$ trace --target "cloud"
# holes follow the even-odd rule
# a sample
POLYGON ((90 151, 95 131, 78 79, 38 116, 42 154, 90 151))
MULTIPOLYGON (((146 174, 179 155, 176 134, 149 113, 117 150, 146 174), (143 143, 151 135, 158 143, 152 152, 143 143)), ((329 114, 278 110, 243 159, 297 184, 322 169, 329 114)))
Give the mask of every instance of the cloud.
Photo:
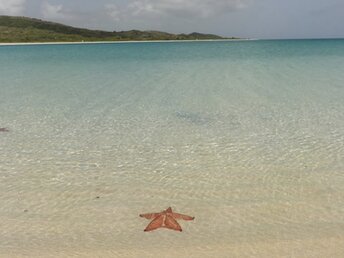
POLYGON ((118 21, 121 19, 121 11, 124 11, 122 10, 115 4, 107 4, 105 7, 108 15, 113 19, 113 20, 118 21))
POLYGON ((43 18, 47 19, 58 20, 69 20, 73 18, 73 13, 68 10, 61 4, 55 5, 51 4, 48 2, 43 2, 41 6, 41 12, 43 16, 43 18))
POLYGON ((59 19, 64 18, 63 9, 63 5, 54 5, 47 2, 45 2, 42 4, 41 11, 42 9, 42 14, 44 18, 53 19, 59 19))
POLYGON ((201 18, 206 18, 214 16, 246 7, 249 0, 139 0, 128 0, 126 4, 121 6, 113 4, 105 5, 109 16, 116 20, 122 20, 131 17, 137 18, 172 17, 188 19, 201 18))
POLYGON ((7 15, 19 15, 23 13, 25 8, 26 0, 0 0, 0 14, 7 15))

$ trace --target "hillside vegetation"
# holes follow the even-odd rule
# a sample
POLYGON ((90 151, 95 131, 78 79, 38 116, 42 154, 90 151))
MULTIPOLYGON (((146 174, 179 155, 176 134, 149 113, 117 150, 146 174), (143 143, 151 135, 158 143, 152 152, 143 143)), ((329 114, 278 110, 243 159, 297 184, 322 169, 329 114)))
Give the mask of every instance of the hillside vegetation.
POLYGON ((196 33, 186 34, 173 34, 157 31, 143 31, 135 30, 114 32, 77 28, 57 23, 45 21, 38 19, 24 17, 6 16, 0 16, 0 43, 14 43, 37 42, 59 42, 92 41, 106 41, 157 40, 179 40, 224 39, 218 35, 196 33))

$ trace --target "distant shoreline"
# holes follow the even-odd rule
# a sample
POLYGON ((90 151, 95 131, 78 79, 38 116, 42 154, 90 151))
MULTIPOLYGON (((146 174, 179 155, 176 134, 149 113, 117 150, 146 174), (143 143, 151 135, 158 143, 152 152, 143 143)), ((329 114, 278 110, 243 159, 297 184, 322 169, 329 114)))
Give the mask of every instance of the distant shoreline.
POLYGON ((87 41, 65 42, 28 42, 6 43, 0 43, 0 46, 19 46, 24 45, 22 46, 29 45, 66 45, 97 44, 114 44, 135 43, 165 43, 172 42, 170 43, 183 42, 217 42, 232 41, 230 42, 237 41, 248 41, 253 39, 202 39, 200 40, 146 40, 114 41, 87 41))
POLYGON ((1 45, 42 44, 79 44, 83 43, 88 44, 95 44, 93 43, 103 44, 136 42, 177 42, 181 41, 228 40, 238 40, 243 39, 236 37, 224 37, 214 34, 194 32, 188 34, 184 33, 175 34, 161 31, 157 31, 147 30, 143 31, 134 29, 125 31, 110 31, 94 30, 82 28, 78 28, 71 26, 29 17, 9 16, 0 15, 0 25, 1 29, 0 34, 0 41, 1 45))

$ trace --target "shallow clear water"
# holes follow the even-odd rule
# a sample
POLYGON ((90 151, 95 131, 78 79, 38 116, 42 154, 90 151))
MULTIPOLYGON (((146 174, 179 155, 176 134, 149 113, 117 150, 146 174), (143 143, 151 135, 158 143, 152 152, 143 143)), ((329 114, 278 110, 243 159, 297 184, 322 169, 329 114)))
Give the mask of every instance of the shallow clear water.
POLYGON ((78 45, 0 46, 0 127, 7 127, 11 132, 0 132, 0 257, 344 257, 344 40, 293 40, 277 41, 99 44, 78 45), (139 213, 160 211, 170 206, 179 212, 197 217, 193 222, 181 222, 183 233, 164 230, 143 233, 148 221, 138 217, 139 213))

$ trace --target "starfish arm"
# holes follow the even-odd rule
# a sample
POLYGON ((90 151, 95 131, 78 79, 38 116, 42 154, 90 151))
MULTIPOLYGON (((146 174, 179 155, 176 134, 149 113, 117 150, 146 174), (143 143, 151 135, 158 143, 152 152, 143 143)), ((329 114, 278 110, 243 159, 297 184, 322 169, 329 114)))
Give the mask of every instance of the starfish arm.
POLYGON ((190 220, 194 220, 194 217, 189 216, 187 215, 176 213, 172 213, 173 218, 176 219, 190 220))
POLYGON ((141 214, 138 216, 148 219, 154 219, 160 215, 160 213, 148 213, 146 214, 141 214))
POLYGON ((163 215, 159 215, 161 216, 158 216, 148 225, 144 231, 146 232, 151 231, 157 229, 161 227, 163 227, 164 220, 164 216, 163 215))
POLYGON ((166 228, 178 231, 180 231, 181 233, 182 229, 178 222, 171 216, 167 215, 165 221, 165 226, 166 228))

